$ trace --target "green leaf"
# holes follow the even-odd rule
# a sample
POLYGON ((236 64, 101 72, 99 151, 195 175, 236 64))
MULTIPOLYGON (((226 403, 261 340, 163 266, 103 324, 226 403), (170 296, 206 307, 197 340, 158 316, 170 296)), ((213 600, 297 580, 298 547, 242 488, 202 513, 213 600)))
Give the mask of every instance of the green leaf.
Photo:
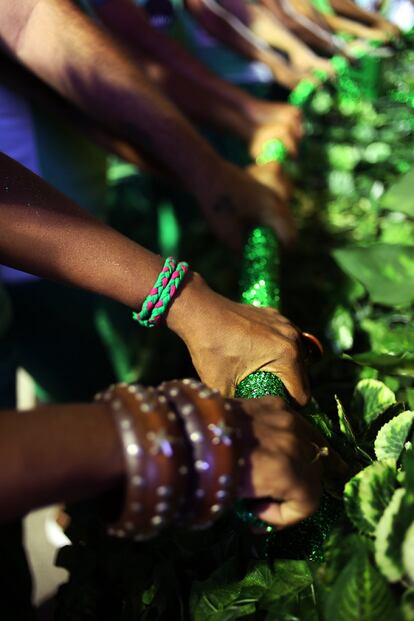
POLYGON ((414 520, 414 496, 401 488, 395 491, 390 503, 384 512, 377 527, 375 543, 375 556, 378 566, 385 577, 391 582, 398 582, 402 578, 404 571, 402 559, 402 544, 406 532, 411 524, 414 520))
POLYGON ((411 409, 414 409, 414 388, 407 387, 405 390, 405 399, 411 409))
POLYGON ((368 318, 362 320, 360 325, 369 335, 372 350, 381 353, 388 353, 395 354, 413 351, 414 347, 414 326, 411 317, 404 318, 407 323, 397 322, 392 316, 372 319, 368 318))
POLYGON ((411 170, 401 177, 398 180, 382 197, 381 202, 381 206, 385 209, 405 213, 411 216, 414 216, 414 166, 411 170))
POLYGON ((258 599, 271 587, 273 580, 273 573, 268 563, 264 561, 254 563, 240 583, 241 589, 241 593, 240 595, 242 599, 251 598, 258 599))
POLYGON ((343 354, 343 359, 349 360, 359 365, 363 366, 372 367, 386 373, 396 375, 414 377, 414 354, 408 353, 393 355, 395 354, 391 354, 376 352, 367 352, 351 356, 343 354))
POLYGON ((378 243, 365 247, 352 247, 335 250, 333 256, 343 271, 363 284, 366 288, 372 301, 387 306, 408 306, 414 299, 414 246, 385 244, 378 243))
POLYGON ((390 590, 386 582, 370 561, 368 554, 365 551, 355 555, 342 571, 328 597, 325 615, 327 620, 344 621, 391 621, 396 613, 396 606, 390 590))
POLYGON ((396 401, 395 395, 384 383, 374 379, 363 379, 358 382, 355 389, 352 401, 352 414, 360 421, 361 427, 367 428, 384 412, 396 401))
POLYGON ((310 585, 313 581, 312 573, 307 562, 298 560, 275 560, 273 567, 273 578, 272 583, 264 594, 260 601, 260 606, 264 606, 268 605, 273 601, 288 595, 292 595, 299 592, 310 585))
POLYGON ((398 460, 401 454, 410 431, 414 420, 414 412, 410 411, 405 411, 393 418, 380 429, 375 440, 375 453, 378 460, 392 459, 398 460))
POLYGON ((210 575, 208 579, 202 582, 194 582, 190 598, 190 608, 194 621, 219 621, 226 619, 226 621, 238 617, 230 616, 212 616, 218 613, 221 614, 235 604, 240 594, 241 588, 240 584, 237 578, 236 564, 234 559, 230 559, 210 575))
POLYGON ((351 314, 349 310, 342 306, 337 306, 330 321, 328 328, 328 332, 333 345, 334 350, 337 352, 341 352, 351 348, 353 344, 354 322, 351 314))
POLYGON ((402 467, 404 475, 404 486, 410 493, 414 494, 414 451, 412 442, 410 448, 406 449, 404 452, 402 460, 402 467))
POLYGON ((411 588, 404 592, 401 603, 401 609, 403 616, 403 621, 413 621, 414 617, 414 588, 411 588))
POLYGON ((353 430, 349 420, 348 419, 342 404, 336 394, 335 398, 337 406, 337 410, 339 422, 340 430, 342 432, 351 444, 356 445, 356 438, 353 430))
POLYGON ((394 459, 381 462, 376 462, 367 467, 351 479, 346 485, 344 491, 344 499, 346 511, 349 518, 357 529, 366 534, 373 535, 377 527, 379 521, 390 501, 393 495, 396 484, 396 469, 394 459))
POLYGON ((414 521, 407 530, 403 541, 402 550, 402 555, 404 571, 409 577, 412 582, 414 582, 414 521))

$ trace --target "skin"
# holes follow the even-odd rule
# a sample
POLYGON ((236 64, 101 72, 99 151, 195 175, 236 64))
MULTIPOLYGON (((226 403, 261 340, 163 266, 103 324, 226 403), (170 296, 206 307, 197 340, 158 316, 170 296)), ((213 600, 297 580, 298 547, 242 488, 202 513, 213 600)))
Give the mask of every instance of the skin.
POLYGON ((247 58, 267 64, 273 74, 275 80, 289 90, 293 89, 301 79, 306 76, 306 72, 299 71, 289 65, 284 58, 262 39, 256 36, 249 26, 238 16, 225 8, 215 0, 186 0, 185 6, 191 14, 208 32, 225 45, 236 51, 247 58))
MULTIPOLYGON (((131 0, 109 0, 95 8, 100 20, 111 33, 119 38, 139 62, 144 58, 161 72, 160 83, 175 100, 175 93, 182 88, 182 98, 186 95, 185 89, 191 89, 192 94, 202 98, 204 114, 206 109, 205 102, 207 97, 214 98, 213 112, 219 106, 226 106, 238 114, 244 125, 281 124, 297 127, 299 123, 296 109, 289 105, 263 101, 251 96, 244 90, 220 78, 190 54, 175 41, 156 28, 152 27, 144 10, 138 6, 131 0), (180 88, 169 91, 178 79, 180 88)), ((158 80, 154 70, 153 79, 158 80)))
MULTIPOLYGON (((77 501, 119 488, 125 477, 125 464, 117 431, 108 407, 103 403, 92 404, 52 405, 21 412, 11 411, 0 411, 0 521, 7 521, 20 516, 33 509, 54 503, 77 501)), ((258 512, 260 517, 281 528, 292 525, 307 517, 317 509, 321 490, 321 478, 323 472, 337 476, 346 472, 344 465, 331 448, 327 458, 314 461, 315 449, 312 442, 320 446, 328 446, 323 437, 298 414, 288 408, 282 399, 269 397, 263 399, 237 400, 240 424, 244 434, 244 456, 248 464, 239 491, 239 498, 251 499, 270 498, 258 512)))
POLYGON ((363 9, 356 4, 353 0, 331 0, 331 5, 334 10, 341 15, 365 23, 369 26, 381 29, 384 34, 388 34, 390 36, 399 36, 400 32, 399 28, 384 18, 378 13, 374 13, 363 9))
MULTIPOLYGON (((87 214, 39 178, 6 156, 0 156, 0 262, 40 276, 86 289, 113 299, 131 308, 139 308, 160 272, 163 260, 87 214)), ((221 391, 223 395, 231 396, 236 384, 253 370, 262 369, 276 372, 285 383, 288 390, 298 403, 304 404, 310 395, 300 352, 300 333, 283 316, 271 309, 259 309, 235 303, 213 292, 198 274, 193 273, 173 301, 167 314, 166 323, 185 343, 202 380, 221 391)))
POLYGON ((252 32, 271 46, 283 51, 287 54, 292 65, 300 72, 310 72, 314 69, 323 69, 331 73, 331 68, 328 61, 319 57, 305 44, 298 38, 284 25, 266 8, 257 4, 249 3, 245 3, 240 0, 225 0, 221 3, 232 12, 237 15, 248 25, 252 32))
POLYGON ((159 162, 169 174, 175 177, 194 195, 216 234, 232 247, 240 247, 242 236, 241 223, 252 216, 274 228, 283 242, 292 243, 295 237, 294 221, 287 207, 276 193, 253 178, 244 171, 224 161, 195 130, 174 106, 153 86, 121 47, 105 32, 96 26, 67 0, 20 0, 16 3, 0 0, 2 19, 0 23, 0 43, 13 56, 59 93, 104 127, 105 131, 118 140, 125 141, 149 158, 159 162), (232 211, 224 214, 216 207, 225 201, 232 205, 232 211))
POLYGON ((331 29, 321 13, 319 13, 305 0, 271 0, 260 0, 260 4, 271 12, 286 28, 297 36, 302 41, 312 46, 331 54, 341 53, 344 51, 339 48, 335 40, 331 29))

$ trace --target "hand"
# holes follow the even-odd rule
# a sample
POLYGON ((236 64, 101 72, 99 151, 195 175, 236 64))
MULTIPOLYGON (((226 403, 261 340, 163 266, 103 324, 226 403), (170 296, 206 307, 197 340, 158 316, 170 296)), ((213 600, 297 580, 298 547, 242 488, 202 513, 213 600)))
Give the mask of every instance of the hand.
POLYGON ((293 191, 293 186, 290 179, 280 163, 276 162, 272 162, 264 165, 250 165, 247 169, 250 175, 274 191, 286 202, 291 199, 293 191))
POLYGON ((268 183, 263 183, 252 176, 248 171, 240 169, 224 161, 215 179, 204 187, 198 187, 198 198, 206 218, 216 235, 232 248, 241 250, 244 234, 244 229, 246 224, 251 226, 259 224, 270 226, 275 232, 283 243, 287 245, 292 244, 296 236, 296 229, 293 217, 288 207, 275 190, 270 188, 268 183))
POLYGON ((296 139, 300 139, 303 135, 302 114, 300 109, 292 105, 285 103, 277 103, 269 101, 260 100, 250 96, 247 101, 244 111, 247 118, 247 123, 253 124, 253 131, 258 130, 264 126, 279 124, 289 127, 293 135, 296 139))
POLYGON ((268 308, 258 308, 233 302, 210 290, 198 274, 191 274, 191 280, 183 288, 181 293, 171 305, 167 318, 167 323, 185 342, 192 358, 193 363, 202 381, 208 385, 219 390, 223 396, 233 396, 237 385, 249 374, 258 370, 273 372, 280 377, 293 399, 301 405, 305 404, 310 396, 307 378, 301 354, 300 333, 289 321, 275 310, 268 308))
POLYGON ((290 155, 297 156, 298 150, 297 137, 294 132, 294 128, 282 123, 276 123, 278 124, 263 125, 255 130, 250 141, 249 148, 250 155, 256 159, 261 152, 265 143, 270 140, 277 139, 283 143, 290 155))
POLYGON ((280 528, 290 526, 306 518, 318 509, 321 492, 321 482, 323 474, 343 481, 347 471, 346 465, 328 444, 320 432, 303 417, 289 408, 284 400, 278 397, 266 397, 258 399, 236 400, 242 414, 247 415, 244 420, 240 418, 246 444, 246 466, 240 490, 240 497, 247 499, 267 499, 257 505, 255 512, 259 518, 280 528), (317 458, 318 448, 328 447, 328 455, 317 458))

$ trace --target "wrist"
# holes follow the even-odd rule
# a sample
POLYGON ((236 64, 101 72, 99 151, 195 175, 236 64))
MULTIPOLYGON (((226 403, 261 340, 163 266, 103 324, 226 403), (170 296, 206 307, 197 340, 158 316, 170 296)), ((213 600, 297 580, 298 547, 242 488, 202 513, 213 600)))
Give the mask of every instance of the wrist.
POLYGON ((196 272, 189 273, 183 286, 171 303, 166 319, 167 326, 181 338, 186 342, 189 334, 193 331, 193 327, 197 323, 199 314, 204 311, 204 301, 210 296, 215 294, 208 286, 200 274, 196 272))

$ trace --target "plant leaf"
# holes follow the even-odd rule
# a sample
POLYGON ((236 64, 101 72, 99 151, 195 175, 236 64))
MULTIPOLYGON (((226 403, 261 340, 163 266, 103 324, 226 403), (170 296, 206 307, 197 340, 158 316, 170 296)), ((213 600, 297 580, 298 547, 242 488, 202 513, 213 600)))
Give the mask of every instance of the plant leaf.
POLYGON ((366 247, 354 246, 335 250, 332 255, 343 271, 360 282, 365 286, 372 301, 387 306, 408 306, 414 299, 414 246, 385 244, 377 243, 366 247))
POLYGON ((385 192, 381 198, 381 208, 404 213, 414 217, 414 203, 413 199, 414 185, 414 167, 413 167, 385 192))
POLYGON ((401 607, 402 612, 404 621, 413 621, 414 617, 414 588, 410 588, 404 593, 402 598, 401 607))
POLYGON ((258 599, 271 587, 273 580, 273 575, 268 563, 264 561, 254 563, 240 583, 241 589, 240 597, 244 599, 252 597, 258 599))
POLYGON ((260 605, 265 607, 273 601, 288 595, 294 595, 310 585, 313 581, 312 573, 307 562, 299 560, 275 560, 273 567, 273 578, 271 586, 264 594, 260 601, 260 605))
POLYGON ((190 598, 190 608, 194 621, 218 621, 222 619, 232 619, 238 617, 230 616, 213 616, 219 613, 221 614, 234 605, 240 595, 241 587, 237 577, 235 560, 232 558, 221 566, 208 577, 208 579, 202 582, 194 582, 190 598))
POLYGON ((355 354, 351 356, 347 354, 342 355, 343 359, 350 360, 359 365, 371 367, 390 374, 403 376, 414 377, 414 354, 407 352, 402 354, 398 354, 371 352, 365 352, 360 354, 355 354))
POLYGON ((345 411, 342 404, 336 394, 335 399, 337 406, 337 410, 339 422, 340 430, 353 445, 357 444, 355 435, 349 420, 348 419, 345 411))
POLYGON ((414 521, 407 530, 403 541, 402 548, 402 553, 403 565, 405 572, 409 577, 412 582, 414 582, 414 521))
POLYGON ((368 554, 364 551, 355 555, 340 574, 332 590, 328 596, 325 615, 327 620, 344 621, 390 621, 396 613, 396 606, 391 592, 386 582, 370 561, 368 554))
POLYGON ((374 379, 363 379, 358 382, 355 389, 352 401, 352 413, 362 422, 361 427, 368 427, 387 409, 396 402, 395 395, 384 383, 374 379))
POLYGON ((388 353, 395 354, 402 353, 413 350, 414 342, 414 326, 410 317, 403 317, 404 321, 396 321, 395 317, 391 315, 390 317, 384 317, 366 318, 361 321, 361 328, 369 334, 371 350, 381 353, 388 353))
POLYGON ((388 505, 393 495, 396 484, 396 469, 394 460, 388 460, 381 462, 376 462, 370 465, 356 475, 346 484, 344 492, 344 499, 346 511, 349 518, 358 530, 366 534, 374 534, 381 516, 388 505))
POLYGON ((402 544, 404 536, 410 525, 414 520, 414 496, 401 487, 395 491, 390 503, 384 512, 379 522, 376 533, 375 546, 375 556, 378 566, 385 577, 391 582, 396 582, 402 579, 404 571, 402 560, 402 544))
POLYGON ((340 305, 335 310, 328 326, 328 332, 334 348, 335 352, 341 352, 351 348, 353 344, 353 339, 354 323, 350 311, 346 308, 340 305))
POLYGON ((380 429, 375 440, 375 453, 378 460, 391 459, 398 460, 401 454, 414 420, 414 412, 410 411, 405 411, 393 418, 380 429))

